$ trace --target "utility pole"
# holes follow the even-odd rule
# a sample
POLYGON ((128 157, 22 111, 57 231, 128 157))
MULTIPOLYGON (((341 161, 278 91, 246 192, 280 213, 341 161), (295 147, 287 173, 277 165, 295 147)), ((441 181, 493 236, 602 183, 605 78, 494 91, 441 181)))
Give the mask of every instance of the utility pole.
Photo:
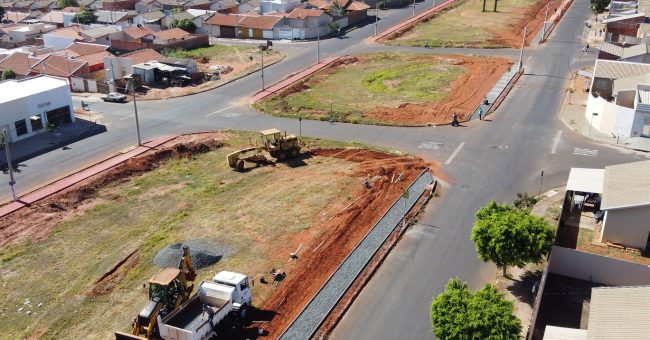
POLYGON ((413 0, 413 9, 412 16, 415 16, 415 0, 413 0))
POLYGON ((547 25, 548 12, 549 10, 550 0, 547 0, 546 10, 545 15, 544 23, 543 26, 542 37, 541 41, 544 41, 545 37, 545 36, 547 25))
POLYGON ((436 6, 436 0, 433 0, 432 3, 432 8, 436 6))
POLYGON ((519 69, 520 71, 523 66, 523 59, 522 61, 523 56, 523 52, 525 44, 525 40, 527 32, 527 24, 524 28, 522 39, 522 43, 520 52, 519 61, 519 69))
POLYGON ((320 63, 320 22, 317 27, 317 60, 317 64, 320 63))
POLYGON ((136 83, 135 78, 131 78, 132 91, 134 108, 135 115, 136 129, 137 135, 138 147, 142 145, 139 125, 139 121, 137 107, 136 99, 135 90, 136 83))
POLYGON ((8 171, 10 178, 9 186, 10 186, 12 194, 12 199, 15 203, 18 200, 17 197, 15 185, 16 184, 13 173, 13 168, 10 150, 9 142, 8 133, 6 129, 4 129, 3 132, 3 141, 5 146, 5 150, 7 161, 8 167, 8 171))
POLYGON ((376 36, 378 33, 378 0, 375 0, 375 30, 374 35, 376 36))
POLYGON ((262 91, 266 90, 265 89, 264 78, 264 61, 263 57, 264 49, 260 48, 261 60, 261 70, 260 68, 261 73, 261 77, 262 91))
POLYGON ((543 170, 541 171, 540 184, 538 193, 538 197, 541 196, 541 192, 543 183, 544 172, 543 170))

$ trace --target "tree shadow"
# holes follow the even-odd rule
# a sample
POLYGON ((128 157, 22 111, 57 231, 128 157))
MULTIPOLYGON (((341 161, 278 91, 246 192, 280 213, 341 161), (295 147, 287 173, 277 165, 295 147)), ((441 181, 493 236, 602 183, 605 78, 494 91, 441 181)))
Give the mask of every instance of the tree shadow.
MULTIPOLYGON (((538 270, 532 271, 527 269, 524 274, 518 279, 514 279, 510 278, 511 283, 506 289, 514 296, 519 300, 527 304, 532 307, 534 303, 534 299, 535 295, 533 292, 533 286, 540 281, 543 274, 543 270, 538 270)), ((534 289, 538 290, 539 286, 534 289)))

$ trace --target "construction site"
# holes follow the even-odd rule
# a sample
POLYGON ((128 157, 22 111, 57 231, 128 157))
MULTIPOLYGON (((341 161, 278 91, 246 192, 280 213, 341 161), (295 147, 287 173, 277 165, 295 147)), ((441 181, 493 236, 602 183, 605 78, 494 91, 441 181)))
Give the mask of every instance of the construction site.
MULTIPOLYGON (((3 302, 0 326, 7 338, 113 338, 116 331, 118 338, 178 338, 179 331, 198 336, 201 326, 211 321, 212 329, 238 317, 225 332, 229 338, 278 338, 359 244, 367 238, 392 205, 406 210, 389 222, 388 234, 377 243, 377 251, 368 253, 368 263, 358 277, 367 279, 389 248, 385 246, 399 238, 399 221, 413 219, 433 193, 433 188, 414 190, 413 184, 425 174, 437 173, 437 167, 416 157, 390 153, 353 144, 295 137, 274 128, 258 132, 221 131, 178 136, 165 144, 3 218, 0 224, 0 283, 5 288, 0 293, 3 302), (213 305, 207 315, 201 312, 199 301, 205 306, 213 305), (394 204, 410 196, 409 205, 394 204)), ((363 282, 357 279, 340 301, 347 304, 363 282)), ((335 319, 322 323, 331 326, 335 319)))
POLYGON ((343 57, 303 80, 295 83, 271 97, 255 104, 255 108, 273 115, 366 124, 395 125, 424 125, 449 123, 455 112, 462 121, 468 119, 484 97, 512 65, 512 61, 505 58, 452 55, 428 55, 397 53, 377 53, 343 57))

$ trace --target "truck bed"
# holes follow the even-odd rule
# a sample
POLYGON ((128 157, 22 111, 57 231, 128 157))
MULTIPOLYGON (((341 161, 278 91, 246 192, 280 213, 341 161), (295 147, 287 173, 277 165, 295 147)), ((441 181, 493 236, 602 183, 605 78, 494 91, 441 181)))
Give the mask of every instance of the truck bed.
MULTIPOLYGON (((203 305, 198 295, 198 294, 191 298, 186 307, 179 311, 168 320, 164 324, 193 332, 198 331, 201 327, 209 321, 210 317, 208 313, 203 311, 203 305)), ((228 302, 228 300, 221 300, 213 299, 210 304, 213 314, 218 314, 225 306, 228 302)), ((208 327, 212 326, 206 325, 208 327)))

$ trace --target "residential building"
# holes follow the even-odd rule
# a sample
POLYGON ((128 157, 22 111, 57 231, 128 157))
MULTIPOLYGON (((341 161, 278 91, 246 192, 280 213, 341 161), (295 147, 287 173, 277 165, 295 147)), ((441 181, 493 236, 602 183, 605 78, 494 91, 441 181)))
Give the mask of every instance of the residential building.
POLYGON ((31 52, 15 52, 0 60, 0 71, 8 70, 12 70, 15 74, 17 79, 26 78, 32 74, 32 67, 41 61, 42 57, 33 56, 31 52))
POLYGON ((95 12, 96 20, 96 24, 117 25, 124 27, 129 26, 131 22, 131 19, 137 15, 137 12, 133 11, 112 11, 100 10, 95 12))
POLYGON ((56 54, 65 55, 79 61, 84 61, 88 63, 89 72, 95 72, 104 69, 104 57, 113 56, 113 54, 107 51, 108 46, 99 44, 79 43, 74 43, 63 50, 57 51, 56 54))
POLYGON ((157 31, 161 30, 161 20, 166 16, 165 13, 159 10, 157 10, 139 14, 133 18, 133 24, 152 29, 153 31, 157 31))
POLYGON ((133 10, 136 2, 136 0, 102 0, 102 9, 108 11, 133 10))
POLYGON ((274 29, 282 26, 284 22, 284 16, 287 14, 273 14, 261 15, 249 13, 243 14, 216 14, 207 19, 204 23, 204 30, 211 35, 216 36, 229 38, 256 39, 275 39, 274 29))
POLYGON ((335 6, 342 9, 345 15, 343 17, 339 18, 334 17, 334 21, 338 21, 341 27, 346 27, 360 22, 367 19, 367 10, 371 7, 362 2, 351 0, 309 0, 308 4, 316 8, 330 12, 333 7, 335 6))
POLYGON ((599 47, 599 52, 598 59, 609 60, 613 60, 633 62, 644 63, 650 63, 650 44, 646 43, 633 45, 620 46, 616 44, 604 42, 599 47))
POLYGON ((142 0, 135 3, 134 8, 137 12, 141 14, 149 12, 156 11, 162 7, 160 6, 153 6, 155 5, 153 4, 158 2, 155 0, 142 0))
POLYGON ((30 13, 26 13, 14 11, 6 11, 4 15, 4 20, 8 22, 17 24, 21 23, 25 20, 30 19, 31 17, 30 13))
POLYGON ((333 21, 332 16, 323 10, 317 9, 308 9, 301 7, 297 7, 286 16, 285 27, 276 29, 276 37, 283 39, 310 39, 329 34, 331 30, 328 25, 333 21))
POLYGON ((209 35, 193 34, 189 33, 178 28, 174 28, 172 29, 149 33, 140 37, 139 39, 130 39, 126 40, 118 38, 113 38, 111 41, 111 47, 120 50, 132 51, 147 48, 152 48, 158 50, 169 48, 195 48, 209 45, 209 35))
POLYGON ((78 2, 79 6, 87 8, 94 11, 101 10, 103 7, 102 0, 78 0, 78 2))
POLYGON ((112 40, 115 37, 120 35, 122 30, 122 26, 118 25, 95 25, 90 28, 82 30, 81 31, 82 36, 86 37, 87 42, 92 42, 109 46, 111 46, 112 40))
POLYGON ((602 23, 606 25, 607 34, 608 33, 615 36, 612 40, 616 40, 616 36, 632 36, 636 38, 639 25, 645 21, 645 13, 634 13, 632 14, 612 17, 604 19, 602 23))
POLYGON ((45 46, 49 46, 56 50, 59 50, 65 48, 75 42, 94 42, 96 41, 93 37, 83 34, 81 29, 77 26, 71 26, 69 27, 60 29, 52 31, 42 36, 43 43, 45 46))
POLYGON ((38 133, 45 131, 45 123, 48 122, 57 126, 75 121, 69 83, 65 79, 49 76, 39 76, 20 80, 7 80, 0 83, 0 93, 4 93, 0 98, 0 127, 7 128, 13 142, 26 138, 38 133))
POLYGON ((161 20, 161 27, 164 29, 172 28, 171 27, 174 20, 181 20, 186 19, 190 20, 194 19, 194 15, 186 11, 180 11, 182 12, 172 13, 167 15, 163 18, 161 20))
POLYGON ((604 60, 597 60, 592 77, 590 92, 585 113, 585 117, 593 128, 603 133, 625 138, 638 137, 647 137, 650 133, 650 75, 650 64, 604 60))
POLYGON ((65 78, 69 81, 72 76, 82 77, 90 73, 88 62, 81 60, 70 58, 68 56, 52 53, 42 59, 31 68, 31 74, 35 75, 39 74, 55 76, 65 78))
POLYGON ((36 24, 19 25, 2 29, 6 34, 2 36, 2 42, 8 44, 13 44, 16 46, 20 45, 33 44, 35 43, 35 39, 45 33, 55 30, 57 26, 43 23, 34 23, 36 24))
POLYGON ((301 0, 259 0, 260 9, 261 15, 269 12, 284 12, 288 13, 301 4, 301 0))

